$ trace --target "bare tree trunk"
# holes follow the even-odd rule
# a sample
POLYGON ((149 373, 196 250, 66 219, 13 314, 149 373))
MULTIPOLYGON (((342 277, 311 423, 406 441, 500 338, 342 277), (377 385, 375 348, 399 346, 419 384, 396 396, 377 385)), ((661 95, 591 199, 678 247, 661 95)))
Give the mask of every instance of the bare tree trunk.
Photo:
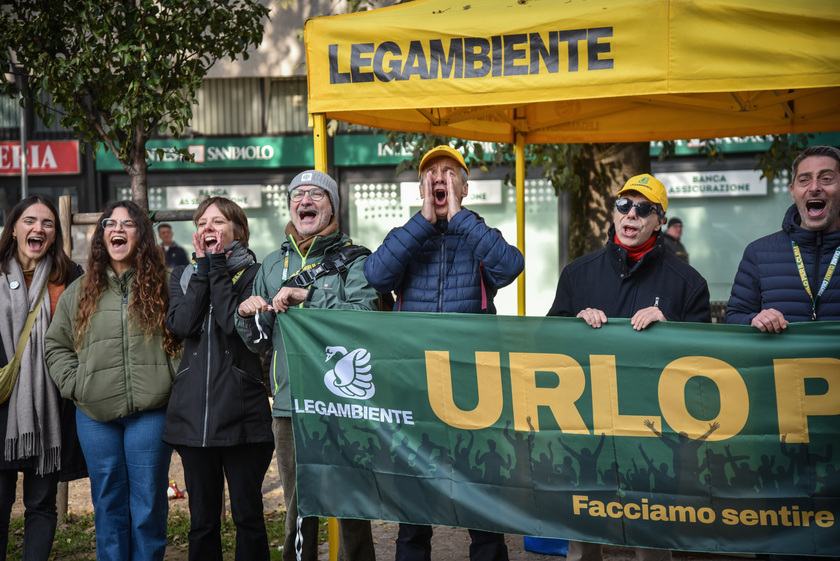
POLYGON ((616 143, 612 144, 589 144, 584 146, 581 157, 575 164, 575 168, 583 183, 581 189, 570 194, 570 219, 569 256, 571 260, 596 250, 604 246, 608 229, 613 219, 612 206, 615 195, 627 179, 635 175, 650 172, 649 143, 616 143))
POLYGON ((132 163, 130 172, 131 200, 145 210, 148 210, 147 172, 148 164, 145 158, 145 150, 140 155, 136 157, 136 161, 132 163))

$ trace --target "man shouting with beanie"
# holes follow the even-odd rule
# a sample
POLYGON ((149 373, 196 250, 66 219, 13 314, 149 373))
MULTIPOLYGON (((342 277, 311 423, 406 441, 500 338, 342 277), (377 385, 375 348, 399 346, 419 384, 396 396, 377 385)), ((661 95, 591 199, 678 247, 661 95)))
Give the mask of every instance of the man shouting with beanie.
MULTIPOLYGON (((273 429, 278 463, 287 510, 285 542, 282 557, 284 561, 294 561, 298 550, 302 561, 318 561, 318 519, 314 517, 297 518, 296 469, 289 387, 289 378, 282 335, 276 323, 276 314, 286 312, 290 307, 369 310, 375 310, 377 293, 368 283, 363 272, 364 254, 347 263, 345 272, 319 265, 336 250, 352 243, 351 239, 339 230, 336 214, 339 206, 339 197, 336 182, 326 174, 315 170, 308 170, 297 175, 290 184, 287 197, 291 218, 285 229, 286 238, 280 249, 267 256, 254 280, 252 296, 240 304, 236 316, 237 329, 248 347, 255 352, 272 352, 271 383, 274 397, 273 412, 273 429)), ((374 561, 375 554, 369 521, 340 519, 338 561, 374 561)))
MULTIPOLYGON (((712 322, 707 283, 696 270, 665 249, 661 228, 664 223, 668 202, 664 185, 648 173, 630 178, 619 192, 613 208, 613 220, 605 247, 575 260, 564 268, 559 279, 555 299, 547 316, 580 317, 592 328, 600 328, 608 322, 608 318, 631 318, 632 329, 643 330, 659 321, 712 322)), ((568 561, 602 561, 600 544, 569 541, 568 561)), ((671 559, 670 551, 636 548, 636 558, 640 561, 665 561, 671 559)))

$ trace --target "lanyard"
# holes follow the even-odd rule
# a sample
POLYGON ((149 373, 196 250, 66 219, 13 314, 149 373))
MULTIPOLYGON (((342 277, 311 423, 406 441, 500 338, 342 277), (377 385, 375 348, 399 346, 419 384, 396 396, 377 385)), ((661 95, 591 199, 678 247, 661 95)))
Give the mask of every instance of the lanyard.
MULTIPOLYGON (((816 305, 818 300, 824 292, 828 285, 836 268, 837 264, 840 259, 840 245, 835 251, 825 276, 816 295, 813 295, 810 287, 801 253, 799 248, 795 241, 791 241, 795 255, 795 261, 803 285, 810 298, 812 299, 812 307, 811 320, 816 321, 816 305)), ((819 254, 814 258, 819 260, 819 254)))
POLYGON ((282 274, 282 278, 281 280, 284 284, 287 279, 289 267, 289 263, 290 251, 288 248, 285 253, 284 262, 284 266, 282 274))
MULTIPOLYGON (((281 285, 285 283, 288 279, 290 253, 290 249, 288 247, 285 252, 284 259, 284 264, 281 281, 281 285)), ((307 255, 303 255, 298 248, 293 238, 290 238, 292 245, 296 250, 299 255, 301 255, 302 261, 300 270, 304 270, 308 268, 318 266, 316 264, 305 266, 306 258, 308 256, 309 250, 311 247, 307 249, 307 255)))

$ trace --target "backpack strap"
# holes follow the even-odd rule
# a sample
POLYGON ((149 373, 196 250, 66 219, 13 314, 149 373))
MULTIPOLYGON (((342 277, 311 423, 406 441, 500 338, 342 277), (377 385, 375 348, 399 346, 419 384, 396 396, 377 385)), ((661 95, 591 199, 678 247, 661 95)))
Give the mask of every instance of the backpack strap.
POLYGON ((289 278, 285 285, 302 288, 310 286, 317 279, 328 274, 337 273, 341 275, 342 280, 346 280, 348 266, 356 259, 362 256, 370 255, 371 251, 364 247, 349 243, 339 248, 332 248, 326 252, 323 259, 317 266, 300 271, 289 278))

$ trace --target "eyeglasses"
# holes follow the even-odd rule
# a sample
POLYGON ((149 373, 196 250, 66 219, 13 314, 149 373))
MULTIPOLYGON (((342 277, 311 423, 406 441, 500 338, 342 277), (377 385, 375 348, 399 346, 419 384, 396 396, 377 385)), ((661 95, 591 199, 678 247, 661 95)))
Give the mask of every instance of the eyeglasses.
POLYGON ((326 193, 323 189, 316 187, 306 190, 305 189, 297 188, 291 191, 290 196, 291 201, 295 202, 299 202, 303 200, 305 194, 309 193, 310 198, 314 201, 320 201, 325 197, 326 193))
POLYGON ((660 215, 661 212, 658 204, 653 204, 646 202, 635 203, 635 205, 632 200, 625 198, 620 198, 615 201, 614 207, 620 214, 628 214, 632 208, 636 207, 636 214, 641 218, 647 218, 653 211, 660 215))
POLYGON ((102 225, 105 231, 110 231, 115 230, 118 222, 119 222, 123 229, 127 231, 131 231, 136 229, 137 225, 135 221, 130 219, 123 219, 118 221, 115 219, 107 218, 102 220, 102 225))

